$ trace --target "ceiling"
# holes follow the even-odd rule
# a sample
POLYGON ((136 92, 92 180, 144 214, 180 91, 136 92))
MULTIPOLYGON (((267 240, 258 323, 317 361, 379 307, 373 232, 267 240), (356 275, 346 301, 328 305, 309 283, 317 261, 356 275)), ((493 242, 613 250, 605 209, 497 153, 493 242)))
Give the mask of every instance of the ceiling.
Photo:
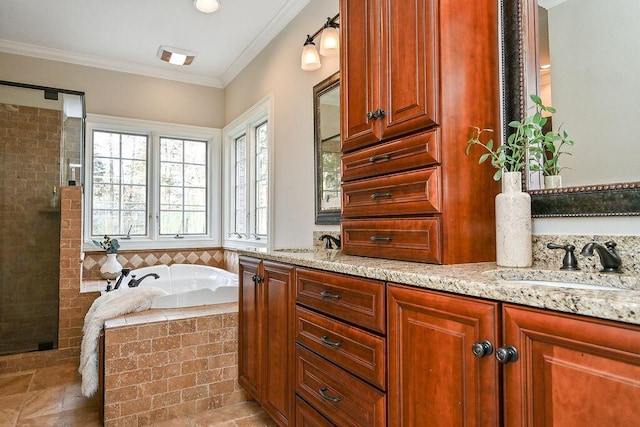
POLYGON ((221 6, 217 12, 205 15, 194 8, 192 0, 48 0, 43 1, 23 0, 0 0, 0 51, 55 60, 221 88, 227 85, 311 0, 221 0, 221 6), (199 53, 190 66, 176 66, 162 61, 155 55, 160 45, 176 47, 199 53))

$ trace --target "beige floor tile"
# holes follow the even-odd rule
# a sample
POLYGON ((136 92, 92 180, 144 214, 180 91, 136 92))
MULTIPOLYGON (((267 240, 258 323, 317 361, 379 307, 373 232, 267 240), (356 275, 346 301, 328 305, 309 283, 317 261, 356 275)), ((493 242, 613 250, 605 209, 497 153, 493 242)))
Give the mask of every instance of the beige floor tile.
POLYGON ((27 398, 23 406, 20 416, 21 421, 27 418, 39 417, 43 415, 54 414, 61 412, 63 407, 63 402, 65 395, 65 386, 59 386, 35 391, 28 393, 27 398))
POLYGON ((154 424, 148 427, 191 427, 192 425, 189 418, 187 417, 179 417, 181 418, 177 418, 154 424))
POLYGON ((67 364, 69 365, 64 365, 49 367, 37 370, 34 375, 30 390, 38 390, 63 385, 70 385, 81 381, 81 377, 77 370, 78 366, 75 364, 67 364))
POLYGON ((277 427, 277 425, 269 416, 264 413, 254 415, 247 418, 243 418, 234 422, 237 427, 277 427))
POLYGON ((33 374, 34 373, 23 373, 19 374, 5 375, 0 378, 0 396, 6 396, 15 394, 26 393, 29 387, 33 374))
POLYGON ((97 409, 92 409, 82 408, 77 410, 65 411, 54 414, 45 415, 24 420, 21 418, 15 427, 101 427, 102 425, 98 418, 98 414, 97 409))
POLYGON ((249 401, 215 409, 199 414, 190 416, 193 425, 199 427, 213 425, 217 426, 222 423, 235 421, 244 418, 263 412, 255 402, 249 401))
POLYGON ((15 394, 8 396, 4 396, 0 397, 0 427, 13 427, 17 421, 22 405, 26 399, 27 395, 26 393, 22 394, 15 394))

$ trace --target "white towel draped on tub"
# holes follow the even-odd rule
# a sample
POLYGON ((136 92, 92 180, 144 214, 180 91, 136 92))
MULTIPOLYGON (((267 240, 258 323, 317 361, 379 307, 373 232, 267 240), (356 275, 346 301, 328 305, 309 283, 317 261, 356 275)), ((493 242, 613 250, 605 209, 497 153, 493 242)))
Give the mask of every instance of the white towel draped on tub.
POLYGON ((120 316, 129 313, 143 311, 149 309, 155 297, 168 294, 164 290, 154 287, 139 287, 123 290, 118 290, 106 293, 95 300, 85 317, 83 329, 83 339, 81 345, 80 365, 78 370, 82 376, 82 394, 90 398, 97 391, 98 383, 98 345, 99 335, 105 320, 120 316))

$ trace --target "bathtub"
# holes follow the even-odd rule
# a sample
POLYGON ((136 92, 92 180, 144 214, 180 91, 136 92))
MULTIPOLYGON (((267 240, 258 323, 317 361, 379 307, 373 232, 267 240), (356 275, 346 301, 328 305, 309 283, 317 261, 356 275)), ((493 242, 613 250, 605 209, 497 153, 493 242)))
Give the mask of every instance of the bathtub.
POLYGON ((183 264, 174 264, 170 266, 162 265, 139 268, 131 271, 128 278, 124 278, 121 289, 128 289, 127 284, 132 275, 138 278, 151 273, 157 274, 159 278, 148 277, 140 283, 140 287, 151 286, 160 288, 166 291, 168 295, 156 297, 153 301, 151 308, 176 308, 225 303, 238 302, 238 275, 218 268, 199 265, 183 264))

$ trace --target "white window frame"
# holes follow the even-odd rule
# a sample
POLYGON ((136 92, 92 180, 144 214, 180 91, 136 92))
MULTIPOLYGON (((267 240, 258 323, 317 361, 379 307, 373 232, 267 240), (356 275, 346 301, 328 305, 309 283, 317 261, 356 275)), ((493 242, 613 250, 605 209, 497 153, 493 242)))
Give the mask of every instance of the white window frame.
MULTIPOLYGON (((223 216, 223 236, 225 248, 266 248, 271 249, 274 238, 274 153, 274 144, 273 95, 269 94, 263 98, 223 128, 223 154, 224 162, 223 169, 224 173, 223 182, 224 193, 223 197, 225 209, 223 216), (234 234, 235 200, 235 170, 234 166, 235 154, 235 140, 246 133, 247 140, 255 138, 255 129, 267 121, 268 171, 268 197, 267 220, 267 236, 257 239, 254 234, 239 236, 234 234)), ((247 157, 252 158, 256 152, 252 149, 247 151, 247 157)), ((255 213, 252 208, 248 207, 249 215, 253 216, 255 213)), ((251 200, 256 194, 247 194, 247 199, 251 200)), ((249 223, 255 224, 255 217, 249 223)), ((249 182, 249 188, 253 187, 253 183, 249 182)), ((252 175, 248 169, 248 176, 252 175)))
POLYGON ((132 236, 128 239, 117 236, 122 250, 201 248, 217 248, 221 246, 221 216, 222 208, 221 185, 222 146, 220 129, 167 123, 94 114, 87 114, 86 123, 86 135, 85 164, 90 166, 85 169, 83 244, 84 251, 89 252, 100 250, 91 242, 92 217, 92 180, 93 132, 98 131, 133 133, 148 136, 150 145, 148 149, 149 154, 147 162, 148 227, 146 236, 132 236), (160 178, 160 164, 159 151, 160 137, 165 137, 206 141, 208 146, 207 153, 208 158, 207 177, 207 209, 209 216, 206 235, 198 236, 185 235, 180 237, 159 235, 159 215, 160 205, 159 194, 160 178))

